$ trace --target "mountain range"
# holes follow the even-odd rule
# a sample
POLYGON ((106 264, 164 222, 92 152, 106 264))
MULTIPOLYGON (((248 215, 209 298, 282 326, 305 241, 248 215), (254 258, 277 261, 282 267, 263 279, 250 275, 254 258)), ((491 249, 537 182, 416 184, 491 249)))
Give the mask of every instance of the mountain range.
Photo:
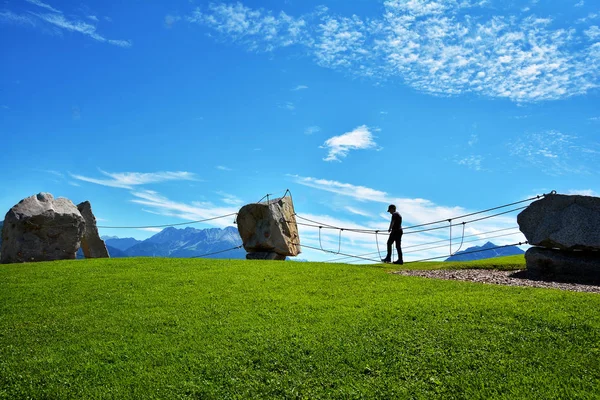
POLYGON ((499 246, 487 241, 483 246, 476 246, 470 247, 465 250, 457 252, 452 256, 446 259, 445 261, 469 261, 513 255, 525 254, 523 250, 516 246, 511 246, 494 249, 499 246), (469 253, 471 254, 464 254, 469 253))
MULTIPOLYGON (((238 231, 235 227, 199 229, 191 228, 180 229, 169 227, 147 239, 142 241, 131 238, 120 238, 113 236, 102 236, 111 257, 135 257, 139 256, 156 257, 190 258, 227 250, 242 244, 238 231)), ((245 249, 241 248, 213 255, 207 255, 206 258, 229 258, 244 259, 246 254, 245 249)))

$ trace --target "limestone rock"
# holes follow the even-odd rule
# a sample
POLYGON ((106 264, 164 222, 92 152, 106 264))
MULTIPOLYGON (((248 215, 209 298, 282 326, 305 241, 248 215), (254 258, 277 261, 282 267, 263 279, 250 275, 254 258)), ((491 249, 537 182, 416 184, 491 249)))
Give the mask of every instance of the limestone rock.
POLYGON ((595 282, 600 282, 600 252, 596 251, 564 251, 539 247, 533 247, 528 249, 525 255, 527 271, 534 276, 551 277, 565 277, 582 278, 586 281, 595 282))
POLYGON ((273 252, 283 256, 297 256, 300 252, 300 242, 293 204, 289 196, 269 201, 265 203, 255 203, 246 205, 239 210, 237 220, 238 230, 242 239, 244 247, 248 253, 261 252, 273 252))
POLYGON ((251 260, 285 260, 286 256, 278 254, 274 252, 253 252, 251 253, 247 253, 246 258, 246 259, 251 260))
POLYGON ((85 258, 109 258, 109 254, 104 242, 99 235, 96 223, 96 219, 92 211, 90 201, 85 201, 76 206, 85 221, 85 231, 81 240, 81 247, 85 258))
POLYGON ((50 193, 40 193, 22 200, 8 211, 6 215, 2 232, 1 263, 14 263, 36 261, 47 261, 65 259, 75 259, 76 252, 80 245, 80 239, 85 229, 85 222, 78 209, 70 200, 63 198, 55 199, 50 193))
POLYGON ((568 250, 600 250, 600 198, 596 197, 576 195, 566 195, 552 194, 532 203, 517 216, 519 227, 531 245, 568 250))

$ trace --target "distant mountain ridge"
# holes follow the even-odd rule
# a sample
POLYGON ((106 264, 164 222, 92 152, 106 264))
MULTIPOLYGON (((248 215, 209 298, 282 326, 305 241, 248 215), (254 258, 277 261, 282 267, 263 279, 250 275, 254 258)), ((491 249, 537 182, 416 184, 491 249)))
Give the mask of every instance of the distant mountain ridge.
POLYGON ((116 236, 102 236, 101 239, 103 239, 107 247, 109 246, 115 249, 119 250, 124 251, 133 246, 137 244, 143 242, 133 238, 120 238, 116 236))
MULTIPOLYGON (((236 227, 227 227, 223 229, 216 228, 200 229, 191 228, 179 229, 169 227, 147 239, 123 250, 126 255, 130 257, 139 256, 189 258, 234 248, 243 244, 236 227)), ((212 258, 245 258, 246 252, 242 249, 238 249, 207 257, 212 258)))
POLYGON ((513 255, 525 254, 523 253, 525 252, 516 246, 511 246, 494 249, 494 248, 499 247, 491 242, 487 242, 482 246, 475 246, 467 248, 466 250, 460 251, 445 260, 446 261, 469 261, 513 255), (471 254, 464 254, 469 253, 471 254))

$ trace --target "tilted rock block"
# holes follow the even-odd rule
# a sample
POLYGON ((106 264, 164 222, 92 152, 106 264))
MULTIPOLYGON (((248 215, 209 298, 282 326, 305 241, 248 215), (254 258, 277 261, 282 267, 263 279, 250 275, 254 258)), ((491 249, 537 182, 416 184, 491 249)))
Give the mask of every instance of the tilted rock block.
POLYGON ((552 194, 532 203, 517 216, 518 226, 531 245, 568 250, 600 250, 600 198, 596 197, 576 195, 566 195, 552 194))
POLYGON ((587 281, 600 282, 600 252, 596 251, 564 251, 539 247, 532 247, 526 251, 525 255, 527 271, 535 276, 566 277, 584 277, 587 281))
POLYGON ((96 219, 92 212, 90 201, 85 201, 76 206, 85 221, 85 231, 81 240, 81 247, 84 254, 85 258, 109 258, 109 254, 104 242, 99 235, 96 223, 96 219))
POLYGON ((245 250, 249 253, 260 252, 273 252, 283 256, 295 256, 300 254, 300 242, 293 204, 291 197, 285 197, 262 203, 255 203, 246 205, 240 209, 237 218, 237 222, 238 230, 242 239, 245 250))
POLYGON ((63 198, 55 199, 50 193, 40 193, 22 200, 8 211, 6 215, 2 232, 1 263, 15 263, 35 261, 47 261, 65 259, 75 259, 77 250, 80 246, 80 240, 85 228, 85 221, 77 208, 70 200, 63 198))

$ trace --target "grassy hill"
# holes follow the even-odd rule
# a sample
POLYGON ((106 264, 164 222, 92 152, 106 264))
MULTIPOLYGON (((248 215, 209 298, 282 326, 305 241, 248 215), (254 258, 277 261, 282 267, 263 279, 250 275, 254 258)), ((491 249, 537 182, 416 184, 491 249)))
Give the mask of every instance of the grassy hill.
MULTIPOLYGON (((117 398, 121 399, 248 398, 594 398, 600 385, 600 295, 427 279, 388 274, 383 266, 229 260, 151 259, 139 258, 71 261, 0 266, 0 398, 117 398)), ((428 268, 449 267, 454 263, 427 263, 428 268)), ((492 260, 508 267, 521 261, 492 260)))

